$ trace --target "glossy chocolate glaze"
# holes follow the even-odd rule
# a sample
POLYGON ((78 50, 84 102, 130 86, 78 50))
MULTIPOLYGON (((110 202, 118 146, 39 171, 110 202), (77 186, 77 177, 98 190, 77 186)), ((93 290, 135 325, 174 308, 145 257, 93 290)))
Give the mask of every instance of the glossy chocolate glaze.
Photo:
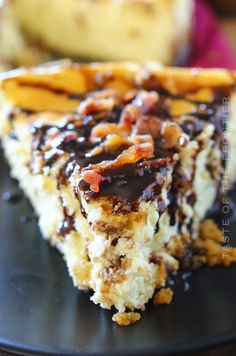
POLYGON ((58 232, 60 235, 64 236, 75 230, 74 219, 74 215, 69 215, 66 208, 63 208, 64 215, 64 219, 59 227, 58 232))
POLYGON ((168 160, 160 160, 160 166, 155 168, 150 169, 149 172, 144 172, 138 165, 132 166, 122 167, 122 170, 116 171, 114 170, 108 177, 108 182, 103 184, 99 193, 92 192, 88 184, 82 180, 80 183, 79 188, 81 191, 85 192, 87 198, 93 198, 101 196, 113 196, 114 194, 123 199, 131 202, 135 202, 141 196, 147 200, 151 200, 159 195, 164 184, 166 179, 167 170, 165 166, 168 164, 168 160), (156 174, 158 171, 158 175, 156 174))

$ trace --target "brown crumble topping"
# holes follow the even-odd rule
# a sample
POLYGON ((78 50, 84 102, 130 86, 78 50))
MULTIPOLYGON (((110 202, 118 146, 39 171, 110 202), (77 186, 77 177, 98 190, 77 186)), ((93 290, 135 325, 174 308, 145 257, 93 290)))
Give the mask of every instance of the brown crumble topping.
POLYGON ((136 322, 141 319, 141 314, 136 312, 127 312, 121 313, 117 312, 119 313, 114 314, 112 318, 112 320, 118 324, 118 325, 123 326, 127 326, 132 324, 136 322))
POLYGON ((172 302, 173 296, 173 290, 169 288, 163 288, 155 294, 154 299, 154 303, 155 305, 162 304, 170 304, 172 302))

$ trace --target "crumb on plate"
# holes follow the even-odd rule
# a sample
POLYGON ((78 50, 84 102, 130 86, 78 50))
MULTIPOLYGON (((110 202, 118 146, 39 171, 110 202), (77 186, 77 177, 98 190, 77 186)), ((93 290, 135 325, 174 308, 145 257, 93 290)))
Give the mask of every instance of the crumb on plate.
POLYGON ((125 312, 121 313, 117 312, 119 313, 114 314, 112 318, 112 320, 118 324, 119 325, 123 326, 127 326, 134 323, 139 320, 140 320, 141 316, 141 314, 136 312, 125 312))
POLYGON ((173 290, 169 288, 163 288, 155 294, 154 299, 154 304, 158 305, 159 304, 170 304, 172 302, 173 296, 173 290))
POLYGON ((205 219, 201 225, 200 223, 199 231, 199 235, 201 239, 206 240, 211 240, 219 243, 223 243, 224 239, 224 237, 221 230, 218 227, 212 219, 205 219))

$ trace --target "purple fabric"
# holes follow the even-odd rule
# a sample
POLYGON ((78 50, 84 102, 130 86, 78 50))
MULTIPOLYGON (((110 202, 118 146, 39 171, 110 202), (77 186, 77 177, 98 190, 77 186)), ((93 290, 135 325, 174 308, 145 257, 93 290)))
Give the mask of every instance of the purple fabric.
POLYGON ((217 19, 211 9, 207 6, 203 0, 195 0, 195 19, 192 42, 193 43, 192 48, 191 57, 188 62, 189 67, 205 67, 203 68, 218 67, 232 69, 236 69, 236 61, 232 52, 230 46, 221 29, 218 23, 217 19))

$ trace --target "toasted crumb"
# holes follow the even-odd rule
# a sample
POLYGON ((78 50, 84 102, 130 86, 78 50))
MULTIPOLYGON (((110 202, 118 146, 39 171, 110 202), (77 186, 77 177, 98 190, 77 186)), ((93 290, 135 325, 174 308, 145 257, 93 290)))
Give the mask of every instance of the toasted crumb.
POLYGON ((157 281, 156 285, 158 289, 159 288, 165 286, 167 278, 168 278, 168 274, 167 270, 166 265, 163 260, 164 259, 160 259, 157 270, 157 281))
POLYGON ((206 240, 211 240, 216 242, 221 243, 224 241, 224 237, 222 232, 218 227, 213 220, 209 219, 206 219, 201 225, 200 223, 199 231, 199 235, 201 239, 206 240))
POLYGON ((192 269, 195 270, 196 270, 200 268, 207 263, 207 260, 206 256, 196 255, 197 256, 193 256, 192 261, 192 269))
POLYGON ((112 320, 118 324, 119 325, 123 326, 127 326, 134 323, 139 320, 140 320, 141 316, 141 314, 140 313, 132 312, 127 312, 121 313, 117 312, 119 313, 114 314, 112 318, 112 320))
POLYGON ((204 250, 205 252, 206 263, 208 266, 212 266, 223 265, 228 266, 236 262, 236 248, 222 246, 221 244, 211 240, 205 240, 199 239, 195 241, 195 247, 200 250, 204 250))
POLYGON ((183 234, 185 235, 177 235, 173 237, 170 241, 167 246, 167 250, 169 253, 177 258, 181 258, 181 257, 185 256, 187 250, 191 243, 191 240, 189 235, 187 234, 183 234))
POLYGON ((170 304, 172 302, 173 296, 173 290, 169 288, 164 288, 157 292, 154 297, 154 304, 170 304))
POLYGON ((236 248, 228 247, 224 247, 223 250, 223 264, 226 266, 232 265, 231 264, 236 262, 236 248))

